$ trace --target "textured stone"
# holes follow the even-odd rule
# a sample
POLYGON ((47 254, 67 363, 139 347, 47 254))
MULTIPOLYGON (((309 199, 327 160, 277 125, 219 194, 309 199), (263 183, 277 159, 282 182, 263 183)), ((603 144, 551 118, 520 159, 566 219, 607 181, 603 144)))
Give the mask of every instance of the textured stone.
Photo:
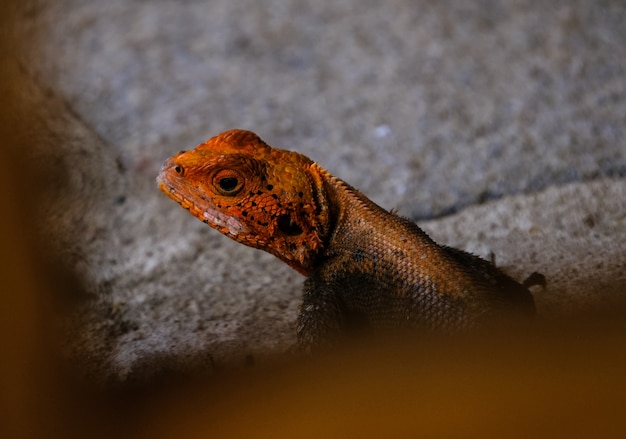
POLYGON ((622 1, 558 1, 544 4, 528 1, 421 2, 398 0, 384 2, 247 0, 150 2, 56 0, 22 4, 16 24, 20 82, 14 88, 34 113, 25 133, 33 139, 26 152, 36 165, 54 172, 56 185, 44 205, 44 231, 61 259, 78 273, 89 298, 75 315, 70 349, 102 377, 146 377, 162 368, 245 362, 248 354, 258 357, 290 347, 302 278, 266 254, 240 246, 194 220, 159 193, 153 180, 164 158, 231 127, 251 129, 275 147, 298 149, 384 206, 416 219, 431 218, 474 205, 454 216, 423 223, 439 241, 487 255, 493 250, 499 263, 520 279, 536 269, 548 276, 548 289, 536 292, 540 315, 548 317, 588 309, 617 300, 624 290, 624 178, 626 174, 626 8, 622 1))

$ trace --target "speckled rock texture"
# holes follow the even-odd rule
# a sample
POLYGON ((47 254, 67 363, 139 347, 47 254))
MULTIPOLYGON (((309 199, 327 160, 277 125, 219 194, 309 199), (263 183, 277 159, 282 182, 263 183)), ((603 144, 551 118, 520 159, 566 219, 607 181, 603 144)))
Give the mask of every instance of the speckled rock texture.
POLYGON ((164 368, 212 367, 249 361, 284 352, 293 343, 302 277, 267 254, 238 245, 197 221, 157 191, 154 179, 164 158, 230 128, 252 129, 271 145, 304 153, 381 204, 419 222, 438 241, 484 255, 495 254, 497 263, 519 279, 536 270, 547 275, 547 289, 535 291, 540 318, 585 311, 623 300, 626 288, 626 5, 621 0, 535 2, 528 0, 486 1, 358 1, 236 0, 153 2, 55 0, 20 4, 13 26, 18 97, 34 119, 26 134, 33 138, 25 154, 37 166, 56 172, 57 178, 42 207, 44 234, 57 256, 79 275, 86 298, 71 311, 67 350, 100 379, 122 380, 148 376, 164 368))

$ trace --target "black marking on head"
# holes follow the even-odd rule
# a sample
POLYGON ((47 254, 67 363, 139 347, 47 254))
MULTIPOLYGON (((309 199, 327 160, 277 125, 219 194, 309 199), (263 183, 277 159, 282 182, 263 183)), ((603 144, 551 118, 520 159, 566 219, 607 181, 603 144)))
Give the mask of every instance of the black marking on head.
POLYGON ((303 232, 302 228, 296 223, 291 219, 290 215, 286 214, 283 214, 278 217, 277 225, 279 230, 289 236, 296 236, 302 234, 303 232))

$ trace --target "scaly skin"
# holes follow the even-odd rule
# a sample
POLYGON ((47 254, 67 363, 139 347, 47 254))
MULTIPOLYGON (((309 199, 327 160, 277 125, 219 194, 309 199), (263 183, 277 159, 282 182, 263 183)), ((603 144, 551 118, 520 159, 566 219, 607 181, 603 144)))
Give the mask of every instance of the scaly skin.
POLYGON ((270 147, 251 131, 231 130, 214 137, 190 151, 179 153, 166 161, 157 179, 160 189, 194 216, 238 242, 270 252, 307 277, 298 323, 298 339, 301 346, 307 348, 335 341, 345 333, 366 328, 378 333, 387 333, 399 328, 416 328, 447 332, 471 327, 496 319, 506 319, 514 315, 533 315, 534 303, 529 291, 488 262, 470 254, 437 244, 413 223, 381 208, 352 187, 330 174, 302 154, 270 147))

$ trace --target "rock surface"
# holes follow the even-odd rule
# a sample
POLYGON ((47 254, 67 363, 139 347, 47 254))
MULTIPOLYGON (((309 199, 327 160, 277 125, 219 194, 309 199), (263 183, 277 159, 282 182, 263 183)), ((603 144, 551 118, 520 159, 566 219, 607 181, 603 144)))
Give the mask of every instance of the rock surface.
POLYGON ((149 2, 55 0, 21 5, 15 18, 15 85, 20 103, 33 119, 26 132, 33 138, 25 153, 37 167, 52 170, 56 183, 43 206, 45 236, 63 261, 79 274, 89 298, 76 310, 69 349, 99 377, 117 380, 147 376, 164 368, 236 364, 286 350, 293 341, 302 277, 265 253, 240 246, 201 224, 159 193, 153 180, 164 158, 231 127, 252 129, 272 145, 304 153, 381 204, 419 221, 436 240, 481 254, 495 253, 498 263, 519 279, 536 270, 548 277, 548 289, 535 292, 540 313, 544 318, 607 305, 626 293, 626 6, 620 1, 558 1, 540 5, 530 1, 419 2, 403 0, 376 3, 341 0, 333 2, 264 0, 149 2))

